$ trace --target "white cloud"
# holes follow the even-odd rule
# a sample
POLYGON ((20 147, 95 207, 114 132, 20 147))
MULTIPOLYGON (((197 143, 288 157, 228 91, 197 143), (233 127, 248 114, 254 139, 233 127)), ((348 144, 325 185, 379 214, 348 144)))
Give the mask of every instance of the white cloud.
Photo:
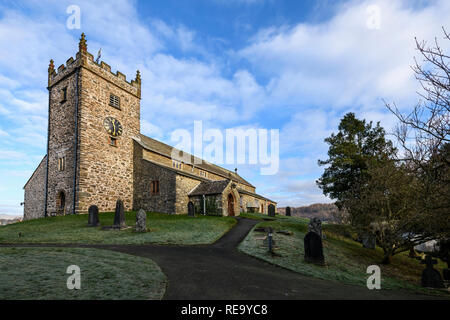
POLYGON ((318 106, 327 106, 331 108, 345 108, 351 106, 362 106, 366 108, 383 108, 380 98, 395 99, 401 102, 409 103, 417 98, 414 93, 418 86, 410 67, 413 62, 413 56, 416 55, 414 37, 431 41, 441 33, 442 24, 450 15, 450 3, 446 1, 438 1, 414 10, 407 6, 407 1, 353 1, 340 6, 335 16, 330 20, 317 25, 303 23, 293 26, 274 27, 260 31, 249 45, 238 53, 253 64, 254 68, 271 79, 268 85, 272 100, 291 104, 300 101, 318 106), (369 5, 376 5, 380 8, 381 20, 379 31, 366 28, 368 16, 366 10, 369 5))
POLYGON ((145 135, 149 136, 155 139, 161 139, 164 137, 162 129, 158 126, 146 120, 142 120, 141 123, 141 132, 145 135))
POLYGON ((18 152, 13 150, 0 150, 0 159, 3 160, 17 160, 26 158, 26 154, 22 152, 18 152))
POLYGON ((5 130, 0 129, 0 137, 8 137, 9 136, 8 132, 4 131, 5 130))

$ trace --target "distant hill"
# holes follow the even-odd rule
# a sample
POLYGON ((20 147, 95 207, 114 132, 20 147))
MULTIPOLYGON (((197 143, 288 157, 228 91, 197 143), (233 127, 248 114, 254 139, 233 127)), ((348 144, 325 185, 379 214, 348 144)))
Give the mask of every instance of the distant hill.
POLYGON ((22 217, 18 216, 14 216, 10 215, 0 214, 0 226, 22 221, 22 217))
MULTIPOLYGON (((317 203, 319 204, 314 204, 307 206, 295 207, 291 207, 291 215, 294 216, 306 218, 311 218, 315 217, 320 219, 323 221, 328 221, 332 222, 336 221, 336 216, 334 215, 338 212, 338 208, 333 204, 329 204, 317 203)), ((278 208, 278 213, 285 215, 285 207, 281 207, 283 208, 278 208)))

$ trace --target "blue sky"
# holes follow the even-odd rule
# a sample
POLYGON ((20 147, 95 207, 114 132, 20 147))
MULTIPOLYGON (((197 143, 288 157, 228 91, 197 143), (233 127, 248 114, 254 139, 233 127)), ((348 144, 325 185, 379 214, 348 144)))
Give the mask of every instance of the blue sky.
POLYGON ((405 111, 411 108, 417 100, 418 85, 410 68, 417 53, 414 49, 414 38, 431 41, 442 36, 441 27, 449 29, 450 1, 284 1, 280 0, 90 1, 0 1, 0 214, 21 214, 24 185, 46 152, 47 112, 47 66, 51 58, 57 67, 76 53, 79 36, 83 32, 87 34, 88 50, 95 55, 102 47, 102 59, 131 79, 138 68, 142 74, 141 132, 170 144, 171 131, 182 128, 192 130, 194 120, 202 120, 205 128, 260 128, 280 130, 280 170, 275 176, 262 176, 257 165, 238 165, 239 173, 255 185, 258 192, 279 202, 280 206, 330 202, 314 184, 323 169, 317 166, 317 160, 326 158, 327 147, 322 140, 336 130, 340 118, 347 112, 355 112, 358 117, 380 122, 390 132, 396 120, 384 107, 382 100, 394 101, 405 111), (66 26, 68 5, 78 5, 81 10, 81 29, 70 30, 66 26), (376 27, 372 24, 374 6, 378 14, 376 27))

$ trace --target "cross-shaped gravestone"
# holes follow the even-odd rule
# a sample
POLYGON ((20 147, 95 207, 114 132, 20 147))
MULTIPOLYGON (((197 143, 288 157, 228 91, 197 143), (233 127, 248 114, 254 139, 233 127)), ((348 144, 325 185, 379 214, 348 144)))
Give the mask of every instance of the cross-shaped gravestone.
POLYGON ((431 255, 427 255, 424 261, 420 262, 423 264, 426 264, 426 268, 423 270, 422 274, 421 283, 423 287, 438 288, 444 288, 443 280, 439 271, 433 268, 433 265, 437 264, 437 260, 433 259, 431 255))

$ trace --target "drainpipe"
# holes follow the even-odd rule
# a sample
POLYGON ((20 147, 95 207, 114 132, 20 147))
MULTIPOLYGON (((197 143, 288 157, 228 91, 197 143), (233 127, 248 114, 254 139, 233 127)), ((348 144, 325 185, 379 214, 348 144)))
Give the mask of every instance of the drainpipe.
POLYGON ((74 152, 74 168, 73 189, 73 214, 76 214, 76 184, 77 166, 77 162, 78 140, 78 122, 79 100, 79 72, 81 67, 78 67, 76 73, 76 86, 75 107, 75 131, 74 152))

